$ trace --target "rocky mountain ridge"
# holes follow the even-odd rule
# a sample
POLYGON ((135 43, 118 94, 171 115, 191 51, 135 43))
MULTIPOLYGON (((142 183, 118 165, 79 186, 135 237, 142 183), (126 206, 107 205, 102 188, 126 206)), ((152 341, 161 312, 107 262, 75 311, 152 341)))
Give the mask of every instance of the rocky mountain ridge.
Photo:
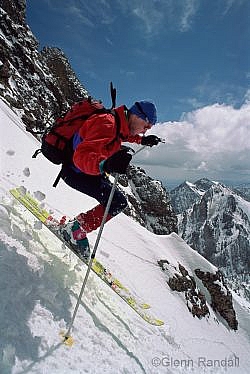
POLYGON ((159 235, 166 235, 172 232, 177 232, 177 217, 173 210, 168 193, 160 181, 155 180, 148 176, 142 168, 131 165, 126 176, 121 176, 119 179, 120 188, 126 196, 128 201, 128 208, 123 212, 133 218, 149 230, 159 235))
POLYGON ((0 37, 1 41, 0 52, 0 95, 11 107, 16 112, 22 115, 22 119, 30 130, 35 132, 44 128, 44 124, 50 124, 60 113, 68 108, 70 104, 88 95, 87 91, 80 83, 72 69, 68 60, 62 51, 57 48, 44 48, 40 53, 38 49, 39 43, 25 22, 26 1, 22 0, 17 1, 1 0, 0 16, 1 22, 1 30, 0 37))
POLYGON ((202 184, 202 189, 199 190, 200 183, 194 183, 196 190, 189 184, 182 185, 174 191, 172 203, 175 210, 175 202, 177 203, 178 217, 178 230, 179 234, 192 248, 196 250, 217 267, 224 273, 234 289, 243 292, 245 297, 250 298, 249 280, 250 268, 250 204, 228 187, 212 181, 202 184), (197 193, 190 196, 190 188, 197 193), (185 205, 180 206, 179 201, 185 201, 185 205), (180 191, 177 199, 176 195, 176 191, 180 191))
POLYGON ((180 214, 188 209, 203 196, 203 195, 214 183, 206 178, 202 178, 194 183, 189 183, 191 182, 186 181, 170 191, 170 198, 176 214, 180 214))

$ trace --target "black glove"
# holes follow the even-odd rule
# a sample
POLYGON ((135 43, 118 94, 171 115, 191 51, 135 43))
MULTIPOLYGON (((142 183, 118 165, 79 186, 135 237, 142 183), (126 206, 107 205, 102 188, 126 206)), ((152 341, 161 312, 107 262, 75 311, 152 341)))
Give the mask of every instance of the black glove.
POLYGON ((152 147, 152 146, 157 145, 158 145, 159 142, 161 142, 161 139, 158 137, 154 135, 149 135, 147 136, 143 136, 141 140, 141 145, 144 145, 152 147))
POLYGON ((123 149, 119 151, 113 154, 113 155, 106 159, 103 165, 103 170, 109 174, 113 172, 114 173, 125 174, 130 161, 131 161, 132 157, 132 156, 129 152, 128 154, 128 149, 123 149))

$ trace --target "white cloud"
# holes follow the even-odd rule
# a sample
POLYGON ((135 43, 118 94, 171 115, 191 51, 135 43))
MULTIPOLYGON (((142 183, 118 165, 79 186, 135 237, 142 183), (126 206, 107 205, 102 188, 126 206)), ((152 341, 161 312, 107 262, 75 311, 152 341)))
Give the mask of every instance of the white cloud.
POLYGON ((240 5, 245 4, 250 0, 220 0, 222 1, 223 9, 222 15, 224 16, 227 15, 234 6, 242 6, 240 5))
POLYGON ((123 0, 123 5, 126 1, 127 5, 126 9, 132 11, 132 14, 138 18, 145 27, 145 32, 152 35, 160 33, 163 27, 168 28, 176 29, 182 32, 188 31, 191 27, 192 23, 200 4, 200 0, 184 0, 180 1, 164 0, 153 1, 133 0, 123 0))
MULTIPOLYGON (((116 16, 113 12, 113 8, 109 2, 104 0, 100 1, 96 1, 94 0, 90 2, 86 2, 85 0, 70 0, 62 7, 60 7, 60 11, 61 11, 65 14, 71 14, 75 22, 80 21, 81 24, 91 28, 95 27, 99 24, 103 24, 107 25, 112 24, 116 16)), ((52 9, 54 6, 52 4, 52 9)))
POLYGON ((197 170, 206 171, 208 171, 209 170, 207 166, 207 163, 205 161, 201 161, 201 164, 198 166, 197 170))
POLYGON ((133 1, 132 3, 131 1, 132 11, 133 15, 135 16, 141 21, 145 28, 146 33, 150 34, 154 34, 158 32, 157 30, 162 23, 164 19, 164 14, 155 7, 153 2, 151 2, 133 1))
POLYGON ((250 102, 250 89, 248 89, 244 97, 244 98, 246 102, 250 102))
POLYGON ((120 74, 126 77, 126 78, 130 78, 133 79, 136 75, 135 71, 131 71, 122 69, 120 69, 120 74))
POLYGON ((73 16, 71 17, 77 18, 80 20, 82 24, 87 25, 85 26, 94 28, 94 24, 90 17, 86 16, 83 11, 81 7, 79 6, 73 5, 69 5, 67 9, 67 12, 73 16))
MULTIPOLYGON (((71 13, 75 20, 79 20, 82 24, 92 28, 99 24, 112 25, 119 17, 124 16, 128 19, 135 20, 135 24, 144 32, 145 37, 159 35, 163 29, 172 29, 182 32, 186 32, 190 30, 193 24, 196 15, 200 7, 203 3, 202 0, 153 0, 149 1, 141 0, 94 0, 90 1, 80 0, 68 0, 66 4, 62 7, 51 0, 45 0, 52 9, 57 9, 66 14, 71 13)), ((225 16, 235 6, 240 6, 250 0, 220 0, 219 4, 222 8, 222 16, 225 16)))
POLYGON ((141 164, 150 168, 152 173, 157 165, 157 174, 166 177, 171 169, 171 174, 180 179, 185 179, 189 175, 195 178, 206 176, 212 178, 229 179, 227 178, 235 179, 244 177, 249 179, 250 173, 250 102, 246 101, 242 108, 236 109, 228 105, 222 105, 216 104, 204 107, 189 113, 179 122, 167 122, 158 124, 152 128, 151 133, 155 134, 162 138, 166 138, 166 143, 148 150, 144 154, 138 155, 141 164))
POLYGON ((236 0, 224 0, 225 4, 225 9, 223 11, 223 15, 225 15, 229 12, 233 5, 235 1, 236 0))
POLYGON ((219 152, 231 152, 240 151, 246 149, 250 149, 249 137, 250 135, 250 104, 245 104, 239 109, 234 109, 232 106, 215 104, 215 105, 204 107, 186 115, 186 121, 192 125, 193 130, 189 139, 189 147, 194 151, 207 154, 219 152))
POLYGON ((182 13, 180 19, 180 29, 183 33, 184 32, 188 31, 191 27, 192 22, 195 15, 198 9, 199 5, 199 0, 187 0, 183 2, 183 6, 182 13))
POLYGON ((159 34, 163 28, 167 28, 176 29, 182 32, 185 32, 189 30, 192 24, 193 19, 198 9, 201 0, 183 0, 179 1, 167 0, 148 1, 142 0, 115 0, 111 3, 107 0, 87 2, 84 0, 70 0, 64 8, 65 12, 70 12, 86 26, 93 27, 98 23, 107 24, 111 24, 121 15, 126 16, 127 18, 135 21, 135 25, 139 27, 144 32, 145 36, 151 36, 159 34))
POLYGON ((105 40, 107 43, 108 44, 111 46, 113 46, 114 43, 113 42, 111 39, 106 37, 105 40))

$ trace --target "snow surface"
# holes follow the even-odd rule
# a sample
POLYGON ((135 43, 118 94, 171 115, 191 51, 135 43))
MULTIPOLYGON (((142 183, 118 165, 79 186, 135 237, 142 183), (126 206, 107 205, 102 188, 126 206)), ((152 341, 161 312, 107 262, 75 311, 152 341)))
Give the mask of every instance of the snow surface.
MULTIPOLYGON (((166 276, 156 262, 161 259, 167 259, 174 269, 180 262, 192 275, 195 268, 212 272, 217 269, 191 248, 176 234, 158 236, 148 231, 122 213, 106 224, 96 257, 110 269, 114 275, 143 300, 151 305, 150 313, 165 321, 165 326, 155 327, 145 322, 93 274, 91 274, 72 331, 74 345, 70 348, 61 343, 60 331, 67 330, 86 269, 77 258, 10 196, 8 189, 22 185, 34 194, 38 200, 59 217, 65 213, 71 217, 94 206, 94 200, 71 189, 61 181, 55 190, 52 185, 59 169, 41 156, 34 160, 30 158, 39 145, 32 135, 26 132, 21 120, 0 100, 1 151, 0 222, 0 324, 1 328, 0 343, 0 374, 39 373, 154 373, 249 373, 250 360, 249 356, 250 348, 249 304, 234 294, 234 304, 239 320, 239 331, 230 331, 225 323, 210 309, 210 318, 199 320, 190 314, 181 295, 169 289, 166 276)), ((94 243, 97 233, 89 234, 90 242, 94 243)))
POLYGON ((205 191, 204 190, 200 190, 199 187, 198 189, 196 185, 188 181, 186 181, 186 183, 190 188, 191 190, 202 197, 204 195, 205 191))

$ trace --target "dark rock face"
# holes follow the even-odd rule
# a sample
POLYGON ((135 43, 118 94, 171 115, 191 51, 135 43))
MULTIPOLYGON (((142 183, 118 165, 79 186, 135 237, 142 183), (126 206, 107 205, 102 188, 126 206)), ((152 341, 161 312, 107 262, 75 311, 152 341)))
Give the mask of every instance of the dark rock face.
POLYGON ((186 181, 177 187, 170 191, 170 197, 175 213, 179 214, 183 212, 192 207, 194 203, 200 200, 200 198, 214 183, 204 177, 193 184, 186 181))
POLYGON ((24 24, 26 16, 26 0, 17 0, 13 1, 9 0, 1 0, 0 3, 0 7, 3 8, 3 9, 13 21, 18 24, 24 24))
POLYGON ((43 129, 48 124, 49 124, 73 103, 87 95, 85 88, 81 85, 63 52, 57 48, 44 48, 41 53, 38 50, 38 42, 25 22, 26 1, 1 0, 0 12, 1 21, 0 50, 0 95, 12 108, 15 111, 22 114, 25 123, 29 130, 34 131, 43 129))
POLYGON ((176 214, 179 214, 187 209, 199 199, 199 194, 193 189, 185 182, 184 183, 177 187, 171 191, 170 192, 170 197, 176 214))
MULTIPOLYGON (((170 288, 174 291, 184 294, 185 299, 188 310, 192 313, 193 317, 197 317, 200 319, 210 315, 206 299, 202 292, 198 288, 195 281, 194 277, 189 274, 185 267, 180 264, 179 263, 179 267, 172 277, 169 277, 167 282, 170 288)), ((166 270, 169 263, 167 260, 160 260, 158 263, 160 267, 164 270, 166 270)))
POLYGON ((197 189, 204 192, 210 189, 215 183, 206 178, 203 178, 199 179, 199 180, 195 182, 195 185, 197 189))
POLYGON ((172 232, 177 232, 177 218, 171 206, 168 193, 159 180, 157 181, 148 176, 143 169, 131 165, 128 170, 128 174, 119 178, 119 182, 123 191, 125 191, 129 204, 129 207, 123 212, 132 217, 149 230, 159 235, 168 234, 172 232), (132 193, 127 193, 124 187, 128 187, 129 186, 132 193))
POLYGON ((217 271, 215 275, 208 272, 204 272, 199 269, 195 269, 195 273, 199 279, 201 279, 203 283, 208 290, 211 296, 211 305, 214 311, 218 312, 227 322, 230 328, 237 331, 238 326, 238 322, 236 318, 236 314, 233 305, 232 300, 232 296, 226 284, 223 276, 221 272, 217 271))
POLYGON ((192 248, 196 250, 223 272, 231 283, 233 289, 237 290, 240 285, 246 298, 249 298, 250 250, 250 221, 248 215, 248 202, 244 200, 227 187, 218 183, 213 183, 205 192, 201 193, 199 199, 178 216, 178 231, 180 235, 192 248))
POLYGON ((72 69, 70 64, 68 60, 62 51, 58 48, 54 47, 55 48, 44 47, 41 53, 43 60, 48 67, 55 80, 56 86, 59 87, 63 96, 70 104, 77 101, 87 94, 87 91, 83 89, 75 74, 72 69))
POLYGON ((168 260, 165 259, 158 261, 158 264, 167 276, 167 283, 172 290, 183 294, 188 309, 193 316, 200 319, 204 317, 208 318, 210 315, 209 306, 225 320, 230 328, 234 330, 238 330, 238 323, 232 301, 232 295, 220 270, 215 273, 205 272, 199 269, 195 269, 193 275, 189 273, 186 268, 179 263, 178 268, 172 266, 168 260), (205 288, 202 290, 198 288, 195 276, 201 280, 205 288), (209 292, 208 300, 205 295, 205 290, 209 292))

